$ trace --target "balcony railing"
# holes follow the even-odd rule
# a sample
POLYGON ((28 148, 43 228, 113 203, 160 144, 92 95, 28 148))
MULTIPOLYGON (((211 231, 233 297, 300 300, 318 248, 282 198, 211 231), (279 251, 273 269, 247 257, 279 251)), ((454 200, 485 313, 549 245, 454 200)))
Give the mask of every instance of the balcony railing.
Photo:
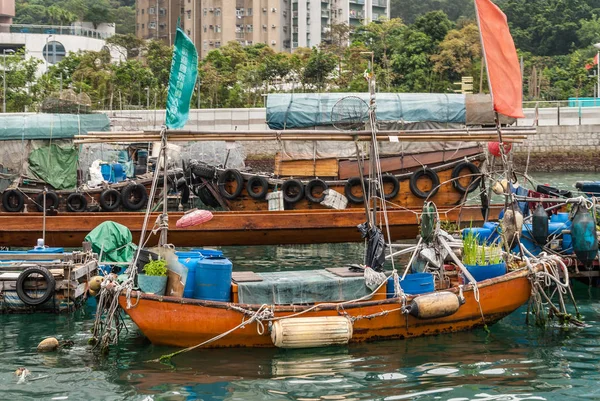
POLYGON ((382 7, 387 7, 387 1, 385 0, 372 0, 372 4, 373 6, 382 7))
POLYGON ((49 35, 49 34, 81 36, 99 39, 106 39, 114 35, 113 33, 103 32, 78 26, 39 25, 19 24, 0 24, 1 31, 8 31, 12 33, 44 34, 49 35))

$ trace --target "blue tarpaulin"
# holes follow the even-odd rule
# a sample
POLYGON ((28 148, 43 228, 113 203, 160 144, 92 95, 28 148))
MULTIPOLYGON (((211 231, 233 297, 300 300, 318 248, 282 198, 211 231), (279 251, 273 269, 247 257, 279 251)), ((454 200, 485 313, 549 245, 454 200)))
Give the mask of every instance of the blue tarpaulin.
MULTIPOLYGON (((466 123, 466 97, 462 94, 393 93, 377 93, 376 98, 376 113, 378 121, 430 122, 445 123, 466 123)), ((335 105, 339 100, 348 97, 358 97, 368 104, 371 96, 367 93, 290 93, 286 94, 269 94, 267 98, 267 123, 271 129, 287 129, 312 127, 333 124, 332 112, 335 105)))
POLYGON ((13 140, 32 140, 55 139, 70 139, 79 134, 85 134, 89 131, 109 131, 110 127, 110 122, 108 117, 104 114, 47 114, 43 113, 37 114, 24 113, 22 114, 12 114, 0 115, 0 141, 13 140))

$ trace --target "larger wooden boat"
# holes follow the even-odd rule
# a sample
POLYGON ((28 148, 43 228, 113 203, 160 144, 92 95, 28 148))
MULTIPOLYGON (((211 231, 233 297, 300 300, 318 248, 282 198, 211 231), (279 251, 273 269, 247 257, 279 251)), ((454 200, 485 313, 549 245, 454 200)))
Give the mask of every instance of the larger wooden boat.
MULTIPOLYGON (((275 305, 269 307, 275 318, 261 322, 266 328, 268 323, 281 319, 301 317, 345 316, 352 322, 352 332, 350 342, 359 342, 390 339, 400 339, 468 330, 480 326, 492 324, 516 310, 529 299, 531 288, 527 270, 520 270, 498 277, 479 282, 479 303, 471 285, 464 287, 464 302, 455 313, 448 316, 428 319, 416 317, 409 313, 403 313, 402 299, 396 298, 385 299, 385 288, 374 295, 371 300, 348 303, 325 303, 317 305, 275 305)), ((248 305, 236 303, 206 301, 176 297, 160 296, 139 293, 132 295, 132 302, 139 295, 139 301, 134 307, 127 309, 125 295, 120 295, 120 304, 146 337, 155 344, 182 347, 188 347, 200 344, 237 327, 254 312, 265 309, 263 305, 248 305)), ((256 322, 246 325, 211 343, 205 347, 273 347, 274 343, 268 329, 262 333, 256 322)), ((455 286, 441 292, 459 295, 460 289, 455 286)), ((409 296, 405 303, 410 304, 414 299, 432 295, 426 294, 418 296, 409 296)))
MULTIPOLYGON (((262 245, 355 242, 363 241, 356 227, 365 221, 364 210, 353 208, 346 210, 332 210, 326 209, 310 210, 226 212, 213 212, 214 219, 201 225, 185 228, 176 228, 176 221, 184 214, 180 212, 169 213, 169 240, 179 246, 262 245)), ((104 221, 113 221, 124 225, 131 230, 134 239, 139 237, 143 225, 144 215, 136 212, 105 213, 101 212, 91 213, 68 213, 45 217, 45 234, 46 242, 55 246, 74 247, 79 246, 89 232, 104 221)), ((0 213, 0 246, 27 247, 43 236, 44 218, 42 212, 30 213, 0 213)), ((420 209, 388 209, 388 219, 392 237, 396 239, 414 238, 418 232, 420 209)), ((463 225, 482 224, 483 220, 480 206, 466 206, 440 209, 442 219, 454 222, 460 221, 463 225)), ((491 207, 489 218, 493 220, 497 219, 501 207, 491 207)), ((154 212, 149 219, 152 224, 160 214, 154 212)), ((158 237, 152 236, 149 244, 156 244, 158 237)))

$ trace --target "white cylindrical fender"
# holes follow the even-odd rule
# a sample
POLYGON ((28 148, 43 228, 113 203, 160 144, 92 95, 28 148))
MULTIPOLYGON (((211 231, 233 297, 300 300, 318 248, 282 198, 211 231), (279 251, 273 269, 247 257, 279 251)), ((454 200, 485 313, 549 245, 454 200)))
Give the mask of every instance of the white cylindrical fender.
POLYGON ((352 337, 353 331, 352 323, 348 318, 341 316, 325 316, 321 317, 305 317, 284 319, 275 321, 272 326, 271 337, 274 345, 281 348, 302 348, 323 347, 333 345, 340 345, 347 344, 352 337))
POLYGON ((460 306, 459 298, 456 294, 449 292, 444 291, 436 293, 418 296, 411 303, 409 307, 411 315, 420 319, 430 319, 446 317, 451 315, 457 312, 460 306))

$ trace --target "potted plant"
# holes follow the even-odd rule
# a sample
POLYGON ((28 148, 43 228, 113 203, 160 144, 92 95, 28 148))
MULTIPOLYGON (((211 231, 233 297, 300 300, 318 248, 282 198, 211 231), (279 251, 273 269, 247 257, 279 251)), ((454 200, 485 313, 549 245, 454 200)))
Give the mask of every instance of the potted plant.
POLYGON ((489 246, 484 243, 480 246, 478 236, 473 231, 469 230, 463 238, 463 263, 476 281, 481 281, 506 274, 506 266, 502 256, 502 246, 497 242, 492 242, 489 246))
POLYGON ((138 274, 138 285, 141 290, 146 293, 150 293, 158 295, 164 295, 167 282, 167 261, 162 259, 153 260, 150 256, 150 261, 144 266, 143 270, 144 274, 138 274))

